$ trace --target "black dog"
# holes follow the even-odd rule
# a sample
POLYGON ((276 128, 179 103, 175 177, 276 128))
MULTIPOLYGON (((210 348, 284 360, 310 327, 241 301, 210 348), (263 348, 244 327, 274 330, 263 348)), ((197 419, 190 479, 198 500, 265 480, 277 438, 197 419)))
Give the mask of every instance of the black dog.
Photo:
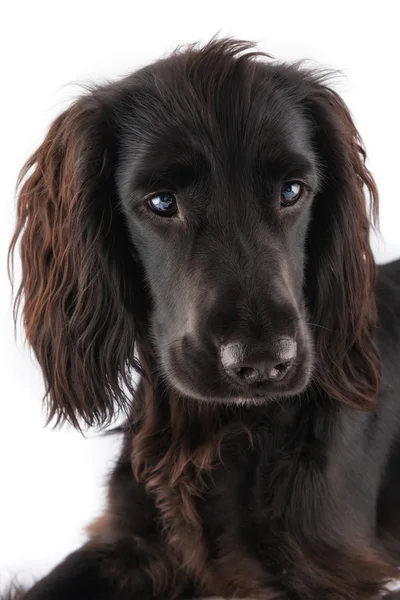
POLYGON ((369 196, 371 220, 377 219, 377 189, 366 167, 362 143, 345 104, 326 84, 328 75, 296 65, 277 64, 243 42, 215 39, 203 48, 190 46, 113 84, 98 87, 79 99, 54 122, 45 140, 23 170, 17 227, 10 253, 21 236, 23 278, 16 306, 23 299, 24 325, 46 379, 50 420, 67 420, 75 426, 109 424, 119 409, 128 414, 122 454, 111 477, 107 512, 89 528, 89 541, 29 591, 19 594, 26 600, 145 600, 213 596, 298 600, 370 600, 378 597, 396 570, 400 554, 400 261, 376 268, 370 246, 370 221, 364 192, 369 196), (133 383, 134 370, 142 374, 136 390, 133 383))

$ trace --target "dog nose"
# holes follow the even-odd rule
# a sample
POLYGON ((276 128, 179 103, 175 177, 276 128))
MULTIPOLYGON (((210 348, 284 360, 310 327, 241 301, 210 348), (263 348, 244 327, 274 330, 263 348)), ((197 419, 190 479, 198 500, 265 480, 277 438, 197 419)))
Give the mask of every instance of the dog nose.
POLYGON ((281 381, 285 378, 293 366, 297 353, 297 344, 295 340, 291 338, 280 338, 266 346, 259 346, 255 347, 238 343, 231 343, 221 346, 220 350, 221 362, 226 374, 236 383, 243 385, 250 385, 256 383, 263 383, 269 382, 273 383, 281 381))

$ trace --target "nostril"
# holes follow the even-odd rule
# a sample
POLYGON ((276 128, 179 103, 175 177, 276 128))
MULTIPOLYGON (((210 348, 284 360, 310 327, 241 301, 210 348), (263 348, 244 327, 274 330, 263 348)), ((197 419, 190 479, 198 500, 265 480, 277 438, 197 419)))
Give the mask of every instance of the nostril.
POLYGON ((258 371, 254 368, 248 366, 245 366, 237 368, 232 369, 232 370, 238 379, 248 383, 252 383, 257 380, 258 380, 259 376, 259 375, 258 371))
POLYGON ((267 379, 271 381, 279 381, 285 377, 292 365, 292 361, 287 361, 278 364, 273 367, 267 374, 267 379))

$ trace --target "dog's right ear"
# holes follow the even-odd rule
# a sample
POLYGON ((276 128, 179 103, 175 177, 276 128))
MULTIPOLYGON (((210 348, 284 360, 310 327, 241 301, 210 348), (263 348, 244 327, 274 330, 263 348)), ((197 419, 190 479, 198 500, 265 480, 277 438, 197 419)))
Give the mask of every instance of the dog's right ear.
POLYGON ((104 90, 96 90, 79 99, 55 120, 42 144, 24 166, 19 179, 18 219, 10 250, 11 263, 17 242, 21 241, 22 281, 16 298, 15 315, 22 307, 23 322, 28 340, 33 348, 44 374, 49 421, 54 419, 57 424, 66 420, 79 429, 82 422, 88 425, 101 425, 110 421, 118 409, 127 410, 133 394, 132 369, 138 367, 134 358, 135 337, 137 333, 135 309, 138 303, 139 277, 122 216, 119 210, 114 182, 116 143, 110 127, 107 103, 103 101, 104 90))

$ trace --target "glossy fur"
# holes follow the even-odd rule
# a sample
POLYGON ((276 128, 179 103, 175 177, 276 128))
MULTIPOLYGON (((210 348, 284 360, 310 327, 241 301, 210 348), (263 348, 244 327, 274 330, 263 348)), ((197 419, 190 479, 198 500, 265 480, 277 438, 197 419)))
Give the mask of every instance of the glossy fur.
POLYGON ((123 449, 110 480, 108 505, 104 515, 88 528, 88 542, 30 590, 17 596, 27 600, 151 600, 210 596, 292 600, 374 600, 395 574, 400 554, 400 477, 400 261, 376 268, 369 242, 370 228, 378 214, 378 196, 358 133, 343 100, 328 86, 328 73, 275 62, 243 42, 216 39, 204 47, 186 47, 118 82, 95 88, 79 99, 53 123, 46 138, 22 171, 17 226, 12 249, 20 238, 23 276, 16 306, 22 308, 25 330, 45 376, 50 420, 71 422, 73 426, 109 424, 119 409, 127 415, 123 449), (239 383, 228 378, 222 364, 226 347, 234 343, 252 360, 263 361, 284 339, 294 340, 297 353, 288 375, 278 382, 239 383), (180 209, 172 219, 154 214, 146 201, 150 193, 172 189, 180 209), (307 193, 293 207, 283 207, 279 202, 281 184, 296 178, 306 182, 307 193), (137 389, 132 382, 135 370, 141 375, 137 389))

